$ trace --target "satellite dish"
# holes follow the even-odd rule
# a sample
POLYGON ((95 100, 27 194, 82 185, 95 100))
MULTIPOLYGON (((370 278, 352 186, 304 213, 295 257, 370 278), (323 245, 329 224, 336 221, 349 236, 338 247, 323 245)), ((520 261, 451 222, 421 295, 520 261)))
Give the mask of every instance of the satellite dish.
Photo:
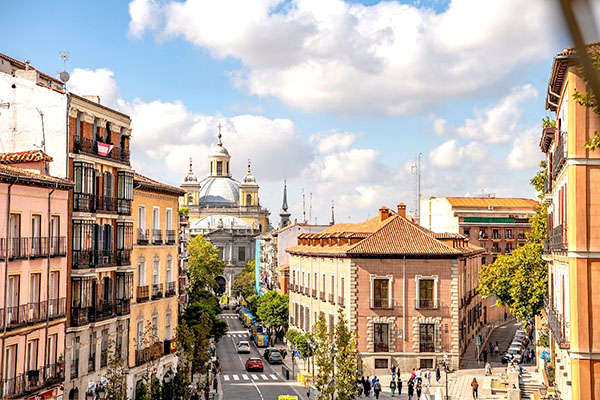
POLYGON ((59 73, 60 79, 60 80, 66 83, 70 78, 69 72, 63 71, 59 73))

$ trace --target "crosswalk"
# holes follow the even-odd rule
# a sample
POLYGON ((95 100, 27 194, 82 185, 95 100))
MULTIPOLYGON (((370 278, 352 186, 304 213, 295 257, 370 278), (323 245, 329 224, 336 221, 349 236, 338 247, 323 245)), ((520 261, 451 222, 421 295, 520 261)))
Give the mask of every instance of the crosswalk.
POLYGON ((221 376, 225 382, 246 381, 252 380, 257 382, 268 381, 274 381, 283 380, 275 374, 235 374, 228 375, 230 374, 225 374, 221 376))
POLYGON ((237 315, 230 314, 228 315, 219 315, 220 318, 227 319, 236 319, 238 318, 237 315))
POLYGON ((227 337, 238 338, 247 338, 248 336, 248 334, 227 334, 227 337))

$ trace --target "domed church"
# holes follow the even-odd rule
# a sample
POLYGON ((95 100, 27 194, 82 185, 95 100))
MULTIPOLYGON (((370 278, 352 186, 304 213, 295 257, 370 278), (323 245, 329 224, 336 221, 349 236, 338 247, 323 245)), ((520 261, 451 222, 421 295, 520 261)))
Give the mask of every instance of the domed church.
POLYGON ((224 292, 229 293, 233 279, 246 263, 255 258, 255 238, 269 229, 269 212, 259 204, 259 187, 251 171, 251 166, 249 161, 247 171, 241 183, 233 179, 231 171, 231 156, 222 143, 222 137, 219 126, 218 142, 208 155, 208 175, 199 182, 193 171, 191 158, 189 172, 180 186, 186 193, 180 200, 181 206, 189 209, 190 237, 201 234, 217 248, 220 256, 226 263, 224 292))

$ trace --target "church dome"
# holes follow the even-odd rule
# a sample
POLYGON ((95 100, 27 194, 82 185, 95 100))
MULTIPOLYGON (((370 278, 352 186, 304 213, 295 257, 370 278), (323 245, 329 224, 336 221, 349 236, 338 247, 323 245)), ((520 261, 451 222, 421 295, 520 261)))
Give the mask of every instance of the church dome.
POLYGON ((248 223, 241 219, 233 216, 223 215, 211 215, 202 218, 193 222, 190 227, 191 230, 208 230, 221 228, 225 229, 242 230, 248 230, 252 229, 248 223))
POLYGON ((200 182, 199 201, 201 206, 205 205, 210 206, 237 206, 239 202, 239 183, 233 179, 226 177, 207 177, 200 182))

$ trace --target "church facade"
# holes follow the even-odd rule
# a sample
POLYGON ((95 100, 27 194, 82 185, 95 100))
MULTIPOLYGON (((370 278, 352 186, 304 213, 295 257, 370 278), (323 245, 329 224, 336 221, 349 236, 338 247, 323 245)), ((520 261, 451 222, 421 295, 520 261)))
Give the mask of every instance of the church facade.
POLYGON ((180 207, 188 209, 190 238, 201 234, 219 250, 219 256, 226 264, 224 276, 217 280, 221 286, 221 291, 226 294, 230 294, 234 277, 241 271, 248 261, 255 260, 255 238, 269 230, 269 212, 259 204, 259 186, 251 171, 249 162, 246 174, 241 182, 233 179, 231 169, 231 156, 222 143, 222 136, 219 131, 217 143, 208 156, 208 174, 204 179, 198 180, 193 171, 191 158, 189 172, 180 186, 186 193, 180 199, 180 207))

